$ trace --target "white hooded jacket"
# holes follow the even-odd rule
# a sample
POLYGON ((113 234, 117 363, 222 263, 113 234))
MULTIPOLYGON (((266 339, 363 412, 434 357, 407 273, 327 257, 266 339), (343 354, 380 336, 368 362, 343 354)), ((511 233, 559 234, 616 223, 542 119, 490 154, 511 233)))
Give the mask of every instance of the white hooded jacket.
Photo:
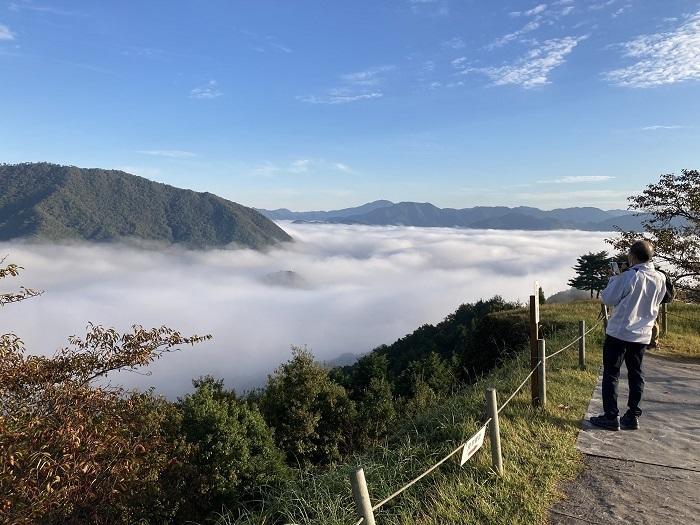
POLYGON ((656 271, 653 263, 649 261, 635 265, 618 276, 611 277, 607 286, 601 293, 601 301, 606 305, 615 307, 608 323, 606 334, 624 341, 650 344, 653 325, 658 315, 660 305, 666 292, 665 276, 660 272, 656 271))

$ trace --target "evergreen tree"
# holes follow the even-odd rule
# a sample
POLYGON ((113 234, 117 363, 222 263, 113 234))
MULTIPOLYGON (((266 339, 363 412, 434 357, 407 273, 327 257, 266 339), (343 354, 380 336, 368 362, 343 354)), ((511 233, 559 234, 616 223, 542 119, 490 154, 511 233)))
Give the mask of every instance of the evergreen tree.
POLYGON ((590 252, 577 258, 577 263, 573 268, 577 275, 573 279, 569 280, 568 284, 577 289, 590 291, 591 299, 595 290, 597 298, 600 292, 607 285, 608 275, 608 255, 606 251, 602 251, 595 253, 590 252))

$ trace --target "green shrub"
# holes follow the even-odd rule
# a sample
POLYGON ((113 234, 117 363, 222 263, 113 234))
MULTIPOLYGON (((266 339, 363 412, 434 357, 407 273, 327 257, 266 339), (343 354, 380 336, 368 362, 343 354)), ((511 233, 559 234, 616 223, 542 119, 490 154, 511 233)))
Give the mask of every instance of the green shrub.
POLYGON ((270 429, 257 409, 237 398, 234 392, 225 390, 222 382, 209 377, 193 382, 196 390, 179 401, 180 416, 179 425, 180 448, 184 451, 186 459, 179 472, 180 480, 184 490, 178 519, 201 519, 211 512, 227 508, 232 509, 261 499, 269 489, 277 486, 289 476, 282 454, 276 446, 270 429))
POLYGON ((350 449, 353 421, 355 417, 355 406, 344 388, 330 379, 328 371, 315 361, 313 356, 308 350, 293 347, 293 356, 288 362, 282 365, 269 377, 266 389, 260 399, 261 409, 269 425, 273 428, 276 442, 286 455, 288 463, 303 466, 313 464, 327 464, 338 460, 350 449))

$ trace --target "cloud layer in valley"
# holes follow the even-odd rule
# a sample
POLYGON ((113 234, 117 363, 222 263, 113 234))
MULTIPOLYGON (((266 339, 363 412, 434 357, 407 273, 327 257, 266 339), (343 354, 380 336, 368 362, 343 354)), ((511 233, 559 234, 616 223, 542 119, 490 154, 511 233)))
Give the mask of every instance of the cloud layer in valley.
POLYGON ((134 322, 148 327, 164 324, 188 333, 212 333, 214 341, 170 355, 151 367, 153 375, 117 374, 111 381, 141 388, 154 384, 159 391, 173 397, 189 389, 191 379, 207 373, 226 379, 227 385, 242 389, 258 385, 273 368, 290 356, 290 345, 308 345, 319 359, 330 360, 346 352, 363 353, 380 344, 390 343, 424 323, 439 321, 461 303, 497 295, 524 301, 531 292, 533 279, 539 279, 548 295, 565 288, 576 257, 584 252, 605 249, 604 234, 597 232, 531 232, 332 225, 301 225, 281 223, 297 242, 265 253, 246 250, 185 251, 177 248, 145 249, 123 245, 96 244, 54 245, 18 243, 0 243, 0 252, 26 268, 20 279, 3 280, 2 288, 20 285, 46 290, 43 296, 1 309, 0 332, 17 332, 31 352, 50 353, 64 344, 69 335, 82 334, 88 321, 126 330, 134 322))

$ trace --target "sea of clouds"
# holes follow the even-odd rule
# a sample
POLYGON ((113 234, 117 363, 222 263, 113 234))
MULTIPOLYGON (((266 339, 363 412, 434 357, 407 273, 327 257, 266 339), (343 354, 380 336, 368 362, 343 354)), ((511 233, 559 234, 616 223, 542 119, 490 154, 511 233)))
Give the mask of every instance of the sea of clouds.
POLYGON ((0 254, 26 268, 20 278, 0 280, 0 292, 21 285, 46 291, 43 296, 0 309, 0 333, 13 332, 21 336, 29 352, 49 354, 66 344, 68 335, 83 335, 88 321, 126 331, 135 322, 147 327, 166 325, 186 333, 213 334, 213 340, 169 355, 150 367, 151 376, 123 372, 111 378, 112 382, 139 388, 153 387, 172 398, 191 389, 191 379, 208 373, 225 380, 227 385, 241 390, 262 384, 267 374, 290 356, 290 345, 307 345, 320 360, 331 360, 347 352, 362 354, 383 343, 390 343, 425 323, 436 323, 462 303, 499 295, 510 300, 526 301, 538 279, 547 295, 566 288, 577 256, 587 252, 606 249, 605 233, 576 231, 511 231, 298 224, 282 222, 281 226, 292 235, 296 242, 265 252, 229 249, 194 251, 171 247, 142 247, 126 244, 70 244, 0 243, 0 254))

